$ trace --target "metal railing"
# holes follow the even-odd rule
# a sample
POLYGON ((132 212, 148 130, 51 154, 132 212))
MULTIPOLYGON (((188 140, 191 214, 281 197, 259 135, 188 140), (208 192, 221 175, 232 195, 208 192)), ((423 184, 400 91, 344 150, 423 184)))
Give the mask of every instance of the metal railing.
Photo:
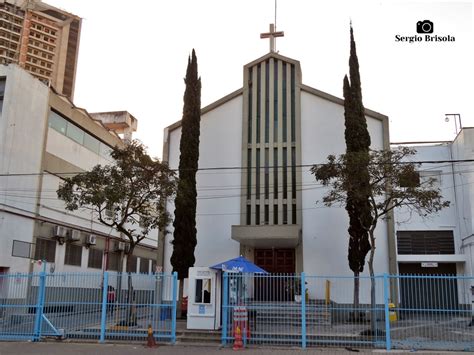
POLYGON ((156 341, 176 342, 176 332, 177 275, 164 273, 150 274, 131 274, 111 272, 97 273, 46 273, 44 268, 41 273, 23 274, 0 274, 0 339, 17 340, 23 339, 38 341, 45 337, 96 339, 102 342, 112 339, 125 340, 146 339, 148 328, 151 324, 156 341))
POLYGON ((389 310, 393 314, 390 329, 391 346, 395 348, 408 349, 474 351, 474 307, 474 297, 471 293, 471 288, 474 284, 474 277, 445 275, 399 275, 388 277, 398 283, 400 290, 400 303, 389 310))
POLYGON ((474 283, 474 277, 454 276, 378 275, 374 277, 359 277, 309 276, 305 274, 253 274, 223 273, 222 345, 232 344, 239 328, 244 344, 298 346, 303 348, 317 346, 355 347, 360 348, 462 350, 474 350, 474 326, 471 305, 473 298, 469 289, 474 283), (359 300, 354 303, 354 286, 356 280, 359 288, 359 300))

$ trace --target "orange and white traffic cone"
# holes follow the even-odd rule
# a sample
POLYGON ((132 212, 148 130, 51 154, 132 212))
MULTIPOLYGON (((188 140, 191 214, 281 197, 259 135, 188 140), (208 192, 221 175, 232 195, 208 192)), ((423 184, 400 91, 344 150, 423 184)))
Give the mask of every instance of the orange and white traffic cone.
POLYGON ((240 327, 237 327, 235 333, 235 339, 234 341, 233 350, 238 350, 243 349, 243 345, 241 332, 240 327))
POLYGON ((154 340, 153 332, 151 324, 148 326, 148 330, 147 332, 148 334, 147 343, 146 347, 150 348, 154 348, 158 346, 156 343, 155 338, 154 340))

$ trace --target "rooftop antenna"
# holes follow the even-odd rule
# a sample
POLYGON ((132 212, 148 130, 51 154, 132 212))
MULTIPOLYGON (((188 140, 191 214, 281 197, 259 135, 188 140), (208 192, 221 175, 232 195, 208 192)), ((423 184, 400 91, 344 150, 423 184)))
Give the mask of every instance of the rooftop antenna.
POLYGON ((278 37, 283 37, 285 32, 281 31, 276 31, 277 11, 277 0, 275 0, 274 11, 274 23, 270 24, 269 31, 269 32, 260 34, 260 38, 269 38, 270 40, 270 52, 276 52, 275 38, 278 37))
POLYGON ((275 0, 274 3, 274 17, 275 31, 277 28, 277 0, 275 0))

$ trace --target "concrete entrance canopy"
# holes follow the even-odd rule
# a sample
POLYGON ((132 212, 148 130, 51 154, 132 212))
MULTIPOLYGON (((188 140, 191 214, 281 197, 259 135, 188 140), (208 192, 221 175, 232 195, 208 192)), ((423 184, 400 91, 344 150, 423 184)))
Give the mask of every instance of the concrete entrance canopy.
POLYGON ((250 247, 261 248, 275 247, 282 248, 295 248, 300 242, 300 231, 301 229, 299 225, 263 225, 257 226, 253 225, 233 225, 231 237, 242 244, 250 247))

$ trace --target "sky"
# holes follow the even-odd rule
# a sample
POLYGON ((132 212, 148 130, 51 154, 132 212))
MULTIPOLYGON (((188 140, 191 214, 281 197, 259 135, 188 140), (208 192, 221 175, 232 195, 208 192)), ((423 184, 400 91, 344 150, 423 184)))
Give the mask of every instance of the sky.
MULTIPOLYGON (((445 121, 445 113, 460 114, 463 127, 474 126, 473 58, 473 1, 456 2, 408 1, 277 0, 277 30, 284 31, 285 37, 277 39, 276 46, 280 54, 300 61, 304 84, 342 98, 342 79, 348 71, 349 45, 349 22, 353 24, 360 67, 364 107, 390 116, 390 142, 453 140, 456 133, 454 120, 445 121), (417 22, 427 20, 433 23, 433 35, 454 37, 454 41, 426 42, 425 34, 417 35, 417 22), (397 41, 397 36, 411 37, 420 35, 423 41, 397 41)), ((138 119, 138 130, 134 137, 145 143, 153 156, 162 157, 163 128, 181 119, 183 103, 184 81, 188 57, 192 49, 196 50, 202 85, 202 108, 242 87, 244 65, 269 52, 268 40, 260 39, 260 33, 266 32, 275 19, 275 0, 132 0, 43 0, 83 18, 74 103, 90 112, 127 110, 138 119)))

